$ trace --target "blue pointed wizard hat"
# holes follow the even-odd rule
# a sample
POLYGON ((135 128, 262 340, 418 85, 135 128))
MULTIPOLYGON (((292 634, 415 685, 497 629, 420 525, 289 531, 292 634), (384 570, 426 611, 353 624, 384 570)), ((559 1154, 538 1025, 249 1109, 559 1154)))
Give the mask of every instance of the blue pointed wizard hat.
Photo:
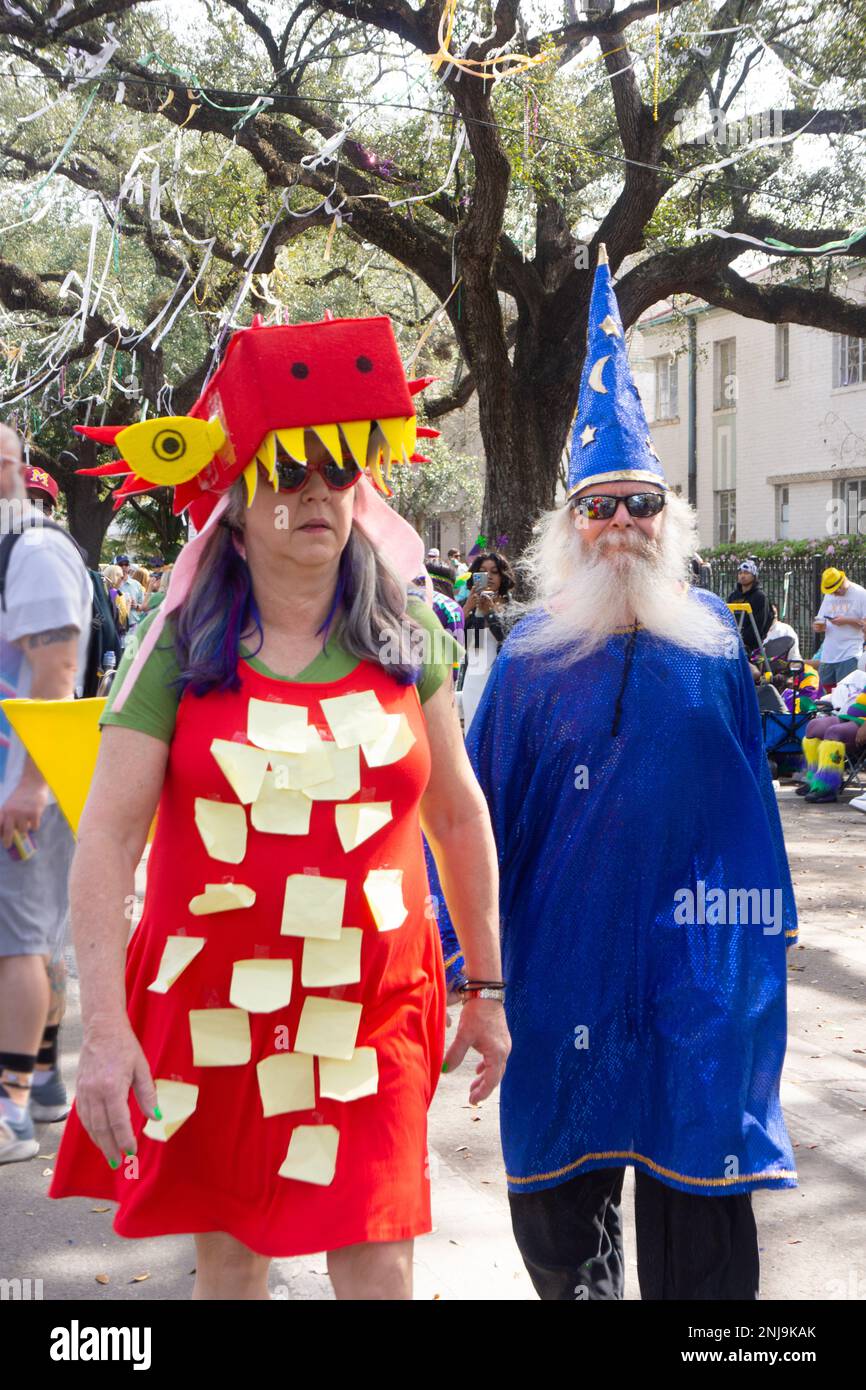
POLYGON ((581 379, 570 453, 567 497, 571 498, 587 486, 622 480, 649 483, 668 489, 660 462, 654 447, 641 401, 631 375, 623 329, 605 248, 602 243, 592 291, 587 334, 587 351, 581 379))

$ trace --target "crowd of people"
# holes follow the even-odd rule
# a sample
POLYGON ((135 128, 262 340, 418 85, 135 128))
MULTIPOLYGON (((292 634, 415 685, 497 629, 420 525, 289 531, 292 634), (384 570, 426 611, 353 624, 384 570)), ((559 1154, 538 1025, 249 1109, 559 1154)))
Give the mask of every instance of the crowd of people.
MULTIPOLYGON (((190 1232, 196 1243, 196 1298, 266 1299, 269 1260, 323 1250, 339 1298, 410 1299, 414 1240, 431 1229, 426 1115, 441 1072, 477 1054, 468 1100, 477 1104, 501 1084, 502 1148, 514 1238, 540 1298, 620 1300, 625 1289, 621 1194, 628 1165, 635 1173, 637 1264, 641 1295, 648 1299, 756 1299, 760 1282, 752 1191, 797 1184, 778 1086, 785 1052, 786 949, 796 940, 797 916, 747 652, 723 601, 685 582, 697 538, 693 511, 668 487, 631 379, 624 334, 606 261, 598 264, 564 503, 540 519, 520 567, 526 595, 501 551, 481 550, 468 563, 425 546, 370 481, 391 461, 394 436, 375 421, 413 425, 416 383, 407 383, 390 326, 382 318, 236 332, 189 420, 190 439, 208 430, 209 454, 193 484, 180 477, 196 529, 157 601, 152 576, 123 556, 98 579, 116 613, 125 608, 138 640, 128 644, 102 714, 100 749, 76 843, 37 761, 5 719, 0 738, 0 1162, 26 1160, 39 1151, 34 1123, 57 1121, 70 1111, 57 1051, 68 905, 79 972, 84 1035, 74 1099, 54 1166, 50 1196, 84 1196, 116 1202, 115 1230, 129 1239, 190 1232), (329 407, 306 363, 339 362, 352 374, 352 419, 370 423, 309 427, 329 407), (445 916, 460 948, 457 1027, 446 1050, 445 916), (153 823, 142 917, 130 934, 127 906, 153 823), (408 656, 402 635, 422 638, 420 659, 408 656)), ((51 530, 38 545, 15 544, 4 590, 0 677, 4 695, 40 702, 63 739, 74 697, 84 691, 95 594, 92 575, 69 538, 51 530)), ((24 530, 31 524, 20 442, 0 426, 0 499, 24 501, 24 530)), ((844 574, 815 620, 831 631, 854 602, 844 574)), ((773 613, 758 603, 753 569, 740 573, 763 637, 773 613)), ((146 451, 136 453, 138 482, 149 481, 146 451)))

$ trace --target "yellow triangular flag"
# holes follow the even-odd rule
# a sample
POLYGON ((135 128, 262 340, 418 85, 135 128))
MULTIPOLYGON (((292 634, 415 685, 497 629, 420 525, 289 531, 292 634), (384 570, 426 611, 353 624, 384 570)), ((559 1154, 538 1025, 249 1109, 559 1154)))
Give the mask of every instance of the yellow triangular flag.
POLYGON ((45 778, 72 830, 76 833, 96 765, 100 739, 99 720, 107 703, 104 697, 76 700, 39 700, 13 699, 0 702, 6 716, 41 774, 45 778))

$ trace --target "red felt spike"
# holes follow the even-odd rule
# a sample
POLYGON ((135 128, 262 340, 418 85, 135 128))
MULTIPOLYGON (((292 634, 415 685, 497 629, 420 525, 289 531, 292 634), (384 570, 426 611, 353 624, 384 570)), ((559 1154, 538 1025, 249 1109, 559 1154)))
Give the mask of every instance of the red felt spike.
POLYGON ((77 469, 75 474, 83 476, 104 476, 121 475, 132 472, 130 465, 124 459, 119 459, 91 468, 77 469))
POLYGON ((431 427, 419 426, 416 432, 418 437, 433 438, 440 437, 441 432, 436 429, 431 427))
POLYGON ((155 491, 157 485, 149 484, 144 480, 138 477, 131 472, 130 475, 116 491, 114 495, 113 510, 117 511, 130 496, 155 491))
POLYGON ((127 426, 104 426, 96 427, 77 425, 73 427, 75 432, 98 443, 108 445, 114 444, 118 434, 127 426))
POLYGON ((421 378, 411 380, 407 382, 408 388, 411 394, 414 395, 424 390, 439 378, 435 376, 426 376, 421 378))
POLYGON ((417 453, 413 453, 409 459, 409 463, 429 463, 430 459, 417 453))
POLYGON ((204 495, 196 478, 179 484, 174 489, 173 511, 175 515, 179 515, 195 501, 204 495))
POLYGON ((264 318, 259 312, 253 315, 250 327, 253 329, 259 329, 265 326, 264 318))

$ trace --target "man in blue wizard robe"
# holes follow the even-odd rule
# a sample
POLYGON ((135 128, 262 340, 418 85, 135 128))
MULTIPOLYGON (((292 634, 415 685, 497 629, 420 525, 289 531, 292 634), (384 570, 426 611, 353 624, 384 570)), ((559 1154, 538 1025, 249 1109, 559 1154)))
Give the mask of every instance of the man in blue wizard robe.
POLYGON ((469 754, 489 803, 499 855, 507 1014, 513 1045, 501 1090, 501 1122, 514 1236, 541 1299, 616 1299, 624 1296, 620 1198, 625 1166, 634 1167, 638 1280, 644 1299, 755 1299, 758 1291, 758 1242, 750 1195, 754 1189, 795 1187, 794 1161, 778 1098, 786 1038, 786 947, 796 939, 795 907, 780 822, 764 752, 753 678, 732 617, 720 598, 686 584, 689 558, 696 548, 693 511, 667 487, 630 371, 615 293, 602 247, 591 302, 587 352, 573 434, 567 503, 541 519, 524 567, 534 598, 497 659, 468 738, 469 754))

